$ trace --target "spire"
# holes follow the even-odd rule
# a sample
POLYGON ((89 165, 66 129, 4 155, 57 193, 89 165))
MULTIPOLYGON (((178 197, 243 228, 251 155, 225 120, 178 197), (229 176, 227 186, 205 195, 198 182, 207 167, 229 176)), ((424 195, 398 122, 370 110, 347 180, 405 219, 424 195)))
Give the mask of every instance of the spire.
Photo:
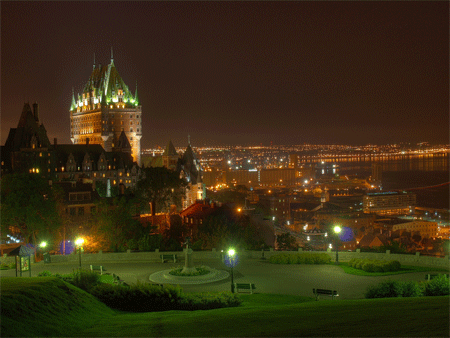
POLYGON ((188 145, 190 145, 190 135, 188 133, 188 145))
POLYGON ((163 154, 163 156, 176 156, 178 155, 174 146, 173 145, 172 141, 170 140, 163 154))
POLYGON ((115 63, 114 62, 113 55, 113 48, 111 45, 111 64, 115 63))
POLYGON ((95 52, 94 54, 94 58, 93 69, 95 69, 95 52))
POLYGON ((76 108, 76 104, 74 94, 74 88, 72 88, 72 97, 71 110, 74 110, 76 108))
POLYGON ((106 105, 107 104, 106 100, 107 101, 105 92, 104 90, 100 91, 102 92, 101 99, 101 103, 102 105, 106 105))
POLYGON ((135 97, 135 104, 136 106, 139 105, 138 93, 137 86, 137 82, 136 80, 136 84, 135 97))

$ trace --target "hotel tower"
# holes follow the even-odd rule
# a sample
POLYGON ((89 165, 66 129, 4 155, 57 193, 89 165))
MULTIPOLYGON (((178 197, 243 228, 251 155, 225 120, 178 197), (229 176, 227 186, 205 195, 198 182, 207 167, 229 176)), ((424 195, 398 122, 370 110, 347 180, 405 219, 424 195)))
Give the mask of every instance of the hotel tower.
POLYGON ((95 58, 92 72, 88 81, 84 87, 82 95, 78 94, 77 99, 72 91, 72 101, 70 109, 70 128, 71 140, 73 144, 101 144, 106 152, 121 151, 125 148, 129 148, 127 141, 131 147, 131 154, 134 160, 141 166, 140 145, 140 140, 142 136, 142 126, 141 121, 142 108, 139 104, 137 85, 134 96, 120 76, 114 64, 113 54, 111 49, 111 61, 109 65, 105 66, 95 64, 95 58))

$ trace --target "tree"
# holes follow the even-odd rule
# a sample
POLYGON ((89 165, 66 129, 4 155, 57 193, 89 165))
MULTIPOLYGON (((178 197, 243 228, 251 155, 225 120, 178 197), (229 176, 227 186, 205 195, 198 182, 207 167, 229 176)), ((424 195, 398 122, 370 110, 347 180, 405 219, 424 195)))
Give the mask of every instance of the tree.
POLYGON ((166 227, 163 233, 163 240, 162 244, 164 249, 168 251, 177 251, 182 249, 182 246, 189 232, 188 227, 182 221, 181 217, 171 217, 170 226, 166 227))
POLYGON ((60 195, 57 188, 52 188, 44 178, 36 174, 11 174, 3 175, 1 182, 1 202, 0 206, 1 214, 1 226, 3 234, 19 233, 25 243, 31 243, 36 245, 38 238, 45 239, 57 229, 60 225, 60 219, 57 206, 57 196, 60 195))
POLYGON ((277 236, 278 249, 282 250, 296 250, 298 247, 295 237, 289 233, 284 233, 282 234, 277 236))
MULTIPOLYGON (((91 249, 104 250, 117 252, 127 249, 127 241, 135 237, 137 233, 142 236, 142 226, 139 221, 133 218, 134 201, 124 196, 120 198, 104 199, 99 201, 95 212, 93 225, 85 236, 90 236, 91 243, 96 243, 96 247, 91 249)), ((87 247, 89 247, 89 241, 87 241, 87 247)))
POLYGON ((178 173, 163 167, 151 167, 142 169, 141 177, 136 185, 135 192, 141 203, 141 209, 148 210, 147 207, 151 204, 151 214, 162 211, 167 211, 172 203, 180 207, 181 203, 181 197, 187 184, 185 180, 179 177, 178 173))

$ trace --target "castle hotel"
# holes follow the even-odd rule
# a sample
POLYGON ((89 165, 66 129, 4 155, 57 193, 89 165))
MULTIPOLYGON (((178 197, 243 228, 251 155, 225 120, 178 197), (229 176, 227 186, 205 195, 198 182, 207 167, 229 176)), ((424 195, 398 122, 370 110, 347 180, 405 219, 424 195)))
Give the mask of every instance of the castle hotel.
POLYGON ((84 87, 82 95, 78 94, 76 99, 73 92, 70 110, 70 137, 73 144, 100 144, 108 152, 119 150, 121 134, 123 131, 131 147, 131 154, 134 161, 141 165, 140 151, 141 152, 140 142, 142 135, 142 127, 141 120, 142 109, 138 102, 137 85, 134 96, 120 76, 114 64, 113 56, 111 51, 111 62, 108 66, 96 65, 94 60, 93 69, 89 79, 84 87))

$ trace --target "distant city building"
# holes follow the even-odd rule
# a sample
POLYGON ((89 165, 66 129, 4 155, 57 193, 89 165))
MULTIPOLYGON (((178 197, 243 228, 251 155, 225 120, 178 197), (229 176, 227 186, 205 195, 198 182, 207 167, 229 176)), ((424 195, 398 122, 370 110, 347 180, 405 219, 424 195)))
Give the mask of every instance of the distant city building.
POLYGON ((178 172, 180 176, 186 180, 188 184, 186 191, 182 199, 182 208, 184 209, 198 201, 204 200, 206 196, 206 187, 202 179, 202 169, 198 160, 189 142, 184 154, 181 155, 177 153, 171 141, 170 140, 162 155, 158 156, 145 157, 143 167, 164 167, 178 172))
POLYGON ((142 109, 139 103, 137 87, 134 96, 120 76, 114 64, 112 52, 110 65, 103 66, 94 64, 93 69, 88 81, 84 87, 82 95, 77 94, 77 99, 72 92, 72 102, 70 108, 70 136, 73 144, 84 144, 88 138, 91 144, 101 144, 106 152, 119 151, 123 146, 123 140, 122 133, 123 131, 131 147, 131 156, 141 166, 141 147, 140 142, 142 135, 142 109))
POLYGON ((392 231, 400 230, 404 230, 408 231, 412 233, 418 232, 419 233, 421 237, 430 237, 434 238, 438 236, 438 226, 436 222, 420 221, 412 221, 414 222, 410 222, 393 225, 392 231))
POLYGON ((294 185, 296 181, 296 170, 287 168, 282 168, 278 169, 249 169, 251 170, 243 169, 231 169, 226 171, 226 184, 230 186, 243 185, 250 187, 266 187, 289 186, 294 185))
POLYGON ((407 214, 414 213, 414 209, 416 204, 416 195, 412 193, 408 192, 380 192, 378 193, 367 193, 363 198, 363 211, 366 213, 374 213, 382 215, 386 215, 407 214))

